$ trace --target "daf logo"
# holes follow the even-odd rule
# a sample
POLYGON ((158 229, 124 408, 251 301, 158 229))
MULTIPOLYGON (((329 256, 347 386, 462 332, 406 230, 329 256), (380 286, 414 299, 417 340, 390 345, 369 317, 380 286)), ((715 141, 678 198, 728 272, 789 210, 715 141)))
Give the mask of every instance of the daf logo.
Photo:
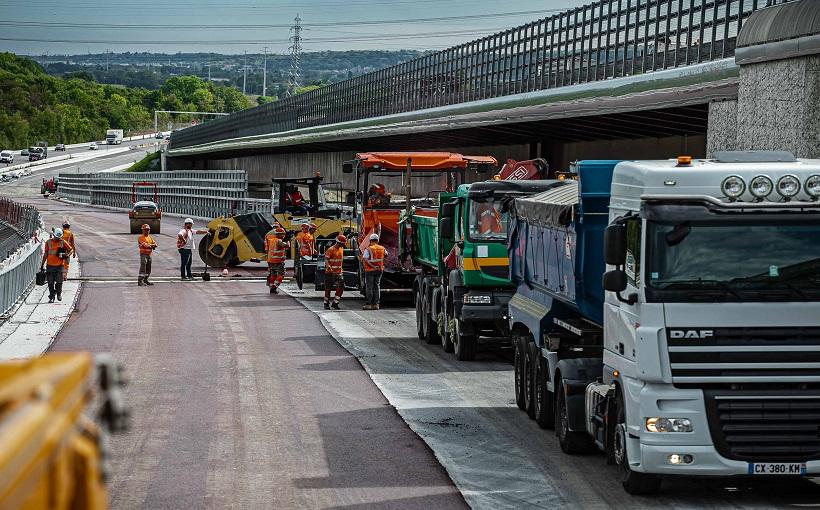
POLYGON ((670 330, 670 337, 673 339, 703 339, 710 338, 714 336, 714 330, 670 330))

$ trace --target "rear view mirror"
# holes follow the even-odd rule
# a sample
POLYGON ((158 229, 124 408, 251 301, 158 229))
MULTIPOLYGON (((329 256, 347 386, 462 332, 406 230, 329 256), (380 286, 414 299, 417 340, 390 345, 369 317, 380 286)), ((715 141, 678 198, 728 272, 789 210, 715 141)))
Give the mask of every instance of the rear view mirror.
POLYGON ((453 236, 453 225, 451 217, 444 217, 439 220, 440 222, 439 228, 441 239, 452 240, 453 236))
POLYGON ((604 273, 602 282, 604 290, 618 293, 624 291, 627 287, 627 274, 622 270, 616 269, 604 273))
POLYGON ((354 167, 353 162, 347 162, 343 163, 342 168, 343 173, 353 173, 354 169, 354 167))
POLYGON ((448 202, 441 205, 441 213, 440 211, 441 218, 451 218, 455 216, 455 209, 458 202, 448 202))
POLYGON ((352 191, 350 191, 346 193, 345 202, 347 205, 355 205, 356 201, 356 192, 352 191))
POLYGON ((626 254, 626 227, 624 224, 616 223, 608 226, 605 231, 604 236, 604 256, 606 265, 621 266, 625 264, 626 254))

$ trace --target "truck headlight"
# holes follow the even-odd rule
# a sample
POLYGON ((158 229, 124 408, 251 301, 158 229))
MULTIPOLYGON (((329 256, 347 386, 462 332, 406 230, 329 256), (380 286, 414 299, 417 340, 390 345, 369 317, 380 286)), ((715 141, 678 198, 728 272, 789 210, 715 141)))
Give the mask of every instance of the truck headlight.
POLYGON ((807 194, 814 199, 820 198, 820 174, 815 174, 808 177, 804 183, 804 187, 807 194))
POLYGON ((763 175, 759 175, 750 180, 749 188, 752 195, 761 199, 766 197, 772 193, 774 187, 772 181, 768 176, 763 175))
POLYGON ((740 176, 732 175, 727 177, 722 181, 721 188, 724 195, 731 199, 735 199, 741 196, 744 192, 746 188, 745 181, 740 176))
POLYGON ((800 181, 796 176, 788 174, 778 178, 776 190, 783 198, 790 198, 795 196, 800 190, 800 181))
POLYGON ((465 294, 462 300, 464 304, 492 304, 492 296, 484 294, 465 294))
POLYGON ((660 432, 666 433, 671 432, 692 432, 692 426, 691 421, 687 418, 646 417, 645 426, 647 431, 655 433, 660 432))

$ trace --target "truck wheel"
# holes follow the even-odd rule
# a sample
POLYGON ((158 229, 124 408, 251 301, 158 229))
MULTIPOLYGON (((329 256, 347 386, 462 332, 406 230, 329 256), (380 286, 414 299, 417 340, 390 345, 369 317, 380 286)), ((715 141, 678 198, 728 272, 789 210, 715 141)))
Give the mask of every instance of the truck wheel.
POLYGON ((554 427, 554 403, 553 392, 549 391, 547 383, 549 379, 549 372, 546 359, 542 356, 538 355, 535 362, 534 394, 535 419, 539 426, 546 429, 554 427))
POLYGON ((448 330, 449 328, 451 332, 454 324, 446 324, 445 321, 448 320, 442 311, 439 315, 439 324, 440 328, 439 332, 441 339, 441 345, 444 352, 448 353, 452 353, 454 350, 454 345, 451 338, 451 334, 448 330))
POLYGON ((465 333, 463 329, 464 327, 462 321, 457 318, 454 319, 455 324, 453 337, 454 351, 457 359, 461 361, 471 361, 475 359, 476 351, 476 336, 474 335, 465 333))
MULTIPOLYGON (((425 311, 423 318, 424 321, 425 339, 428 344, 438 344, 441 340, 438 331, 438 327, 432 314, 425 311)), ((423 310, 430 310, 431 306, 427 301, 427 293, 425 288, 423 303, 423 310)))
POLYGON ((617 396, 617 422, 614 435, 613 448, 613 454, 615 462, 619 469, 619 473, 622 485, 625 491, 632 495, 643 495, 656 493, 659 489, 661 484, 661 478, 656 475, 635 472, 630 469, 626 445, 627 438, 626 417, 625 407, 621 390, 619 390, 617 396))
POLYGON ((415 311, 416 317, 417 333, 420 339, 424 339, 423 323, 422 321, 423 311, 420 291, 416 290, 414 293, 415 303, 415 311))
POLYGON ((535 419, 534 388, 535 365, 536 359, 533 354, 535 344, 529 335, 525 340, 523 353, 524 357, 524 369, 523 373, 525 410, 531 419, 535 419))
POLYGON ((565 454, 573 454, 589 452, 592 448, 592 441, 590 436, 584 431, 569 431, 568 414, 564 385, 559 383, 557 393, 557 407, 555 415, 555 427, 561 449, 565 454))
POLYGON ((523 338, 517 333, 513 333, 514 355, 514 388, 516 404, 522 410, 526 409, 524 386, 524 356, 523 349, 525 344, 523 338))
POLYGON ((297 286, 301 291, 303 288, 304 280, 304 276, 302 267, 301 263, 296 266, 295 277, 297 286))

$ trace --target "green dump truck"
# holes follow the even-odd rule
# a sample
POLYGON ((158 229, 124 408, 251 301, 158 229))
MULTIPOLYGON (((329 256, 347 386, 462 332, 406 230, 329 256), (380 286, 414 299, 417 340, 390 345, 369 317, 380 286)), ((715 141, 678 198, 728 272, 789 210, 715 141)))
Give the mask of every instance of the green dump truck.
POLYGON ((482 343, 499 342, 508 343, 507 304, 515 290, 508 276, 507 231, 507 216, 505 202, 517 197, 534 194, 547 189, 550 181, 528 181, 493 180, 459 186, 455 193, 440 193, 438 217, 416 215, 412 210, 404 221, 408 222, 410 228, 400 230, 413 238, 400 246, 410 246, 409 256, 423 269, 413 284, 418 336, 431 344, 440 342, 445 352, 454 352, 459 360, 474 360, 480 337, 482 343))

